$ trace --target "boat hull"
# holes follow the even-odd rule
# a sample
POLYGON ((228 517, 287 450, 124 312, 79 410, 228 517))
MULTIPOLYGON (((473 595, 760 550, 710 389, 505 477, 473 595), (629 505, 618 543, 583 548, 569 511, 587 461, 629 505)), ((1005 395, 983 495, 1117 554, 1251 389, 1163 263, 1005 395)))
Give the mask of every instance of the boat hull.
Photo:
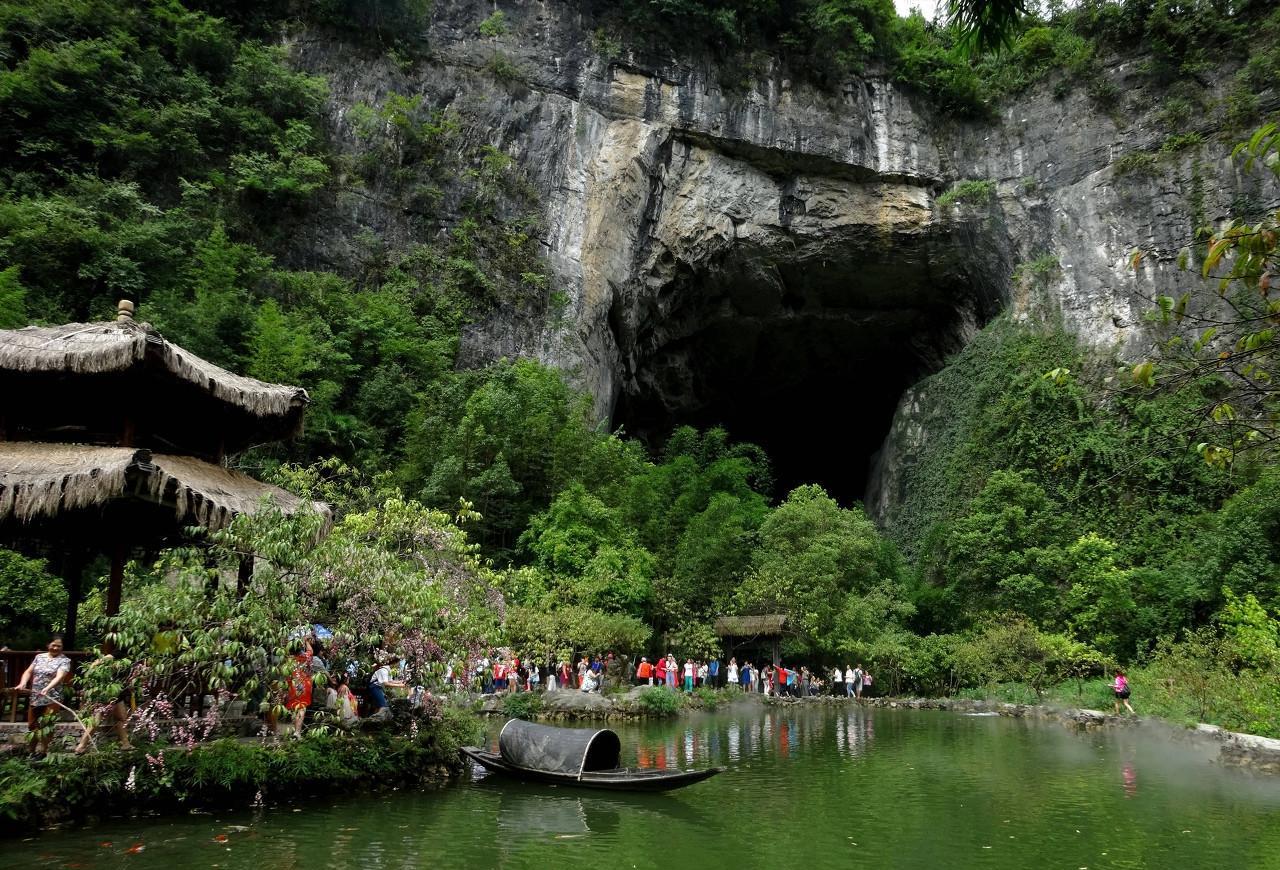
POLYGON ((489 771, 528 781, 534 781, 574 787, 620 791, 664 791, 683 787, 709 778, 720 772, 723 768, 711 768, 691 771, 673 770, 621 769, 605 771, 585 772, 580 775, 516 767, 509 764, 498 754, 475 747, 462 747, 459 752, 465 757, 479 764, 489 771))

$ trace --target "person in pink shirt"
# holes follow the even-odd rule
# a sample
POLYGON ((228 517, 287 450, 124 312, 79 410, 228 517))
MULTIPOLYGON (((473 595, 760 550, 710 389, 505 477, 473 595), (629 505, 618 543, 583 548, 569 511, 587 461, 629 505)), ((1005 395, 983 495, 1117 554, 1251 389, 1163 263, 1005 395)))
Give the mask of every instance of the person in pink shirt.
POLYGON ((1122 670, 1117 669, 1113 685, 1115 700, 1115 711, 1117 715, 1121 713, 1121 703, 1130 714, 1137 715, 1129 702, 1130 694, 1129 684, 1126 676, 1122 670))

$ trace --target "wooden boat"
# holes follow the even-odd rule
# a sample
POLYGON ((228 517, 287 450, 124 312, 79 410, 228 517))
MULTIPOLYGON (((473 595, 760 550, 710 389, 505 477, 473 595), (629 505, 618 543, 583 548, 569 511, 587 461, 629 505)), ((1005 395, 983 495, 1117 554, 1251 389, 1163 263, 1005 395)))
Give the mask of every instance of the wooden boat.
POLYGON ((695 770, 630 769, 620 767, 621 742, 615 732, 607 729, 585 729, 553 727, 511 718, 504 726, 499 736, 499 753, 476 747, 462 747, 460 753, 492 772, 527 780, 579 787, 626 791, 661 791, 674 789, 704 780, 720 772, 722 768, 695 770))

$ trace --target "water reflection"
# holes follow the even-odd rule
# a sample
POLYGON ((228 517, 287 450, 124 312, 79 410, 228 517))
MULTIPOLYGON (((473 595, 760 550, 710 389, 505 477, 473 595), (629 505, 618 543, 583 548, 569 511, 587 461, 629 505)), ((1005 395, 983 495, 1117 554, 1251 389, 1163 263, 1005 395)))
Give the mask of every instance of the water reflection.
POLYGON ((1280 849, 1280 779, 1247 779, 1136 730, 1082 736, 1054 726, 999 719, 975 719, 938 713, 799 706, 762 709, 738 708, 670 721, 617 724, 626 764, 668 768, 723 765, 726 773, 688 789, 662 795, 597 792, 514 781, 476 768, 464 781, 439 792, 390 792, 347 800, 335 794, 251 812, 120 820, 88 829, 46 836, 36 843, 0 842, 0 867, 171 868, 175 866, 232 868, 427 867, 439 870, 486 868, 617 867, 654 868, 735 866, 807 870, 850 865, 883 868, 958 867, 1016 870, 1031 866, 1141 868, 1274 868, 1280 849), (770 825, 736 824, 742 810, 763 813, 770 825), (804 831, 804 845, 776 834, 777 830, 804 831), (146 849, 126 854, 135 842, 146 849))
POLYGON ((836 745, 839 752, 850 757, 858 757, 867 751, 875 737, 874 719, 865 709, 848 709, 843 716, 838 716, 835 721, 836 745))
POLYGON ((683 723, 681 727, 624 735, 624 747, 629 744, 636 766, 643 768, 672 769, 715 765, 732 767, 757 760, 784 761, 808 752, 815 745, 829 746, 833 741, 838 754, 855 759, 868 752, 876 736, 874 714, 860 707, 833 711, 793 710, 767 710, 752 718, 718 717, 683 723))
POLYGON ((1122 775, 1123 787, 1126 798, 1130 799, 1136 797, 1137 793, 1137 776, 1135 768, 1132 762, 1126 761, 1122 767, 1122 775))

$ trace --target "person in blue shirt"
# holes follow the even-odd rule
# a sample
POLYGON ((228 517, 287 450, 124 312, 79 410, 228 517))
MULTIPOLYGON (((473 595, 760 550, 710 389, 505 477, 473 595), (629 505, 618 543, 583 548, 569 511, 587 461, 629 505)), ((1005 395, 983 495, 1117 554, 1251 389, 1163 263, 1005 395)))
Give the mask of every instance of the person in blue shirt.
POLYGON ((713 658, 708 664, 708 674, 711 686, 714 688, 720 688, 719 675, 719 664, 718 659, 713 658))

